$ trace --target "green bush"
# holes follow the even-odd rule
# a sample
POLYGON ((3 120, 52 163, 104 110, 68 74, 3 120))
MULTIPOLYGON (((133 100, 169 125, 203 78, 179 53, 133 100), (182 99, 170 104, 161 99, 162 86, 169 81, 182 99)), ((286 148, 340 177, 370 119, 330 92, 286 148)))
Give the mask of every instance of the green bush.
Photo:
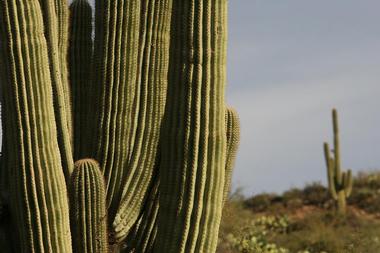
POLYGON ((328 189, 319 183, 311 183, 313 184, 308 184, 303 190, 303 200, 305 204, 319 206, 319 207, 323 207, 331 198, 329 194, 328 189))
MULTIPOLYGON (((255 212, 260 212, 267 211, 273 204, 275 199, 278 198, 278 195, 274 194, 262 193, 264 194, 259 194, 252 197, 248 199, 244 202, 245 206, 255 212)), ((277 203, 279 202, 278 200, 277 203)))
POLYGON ((380 213, 380 192, 378 191, 373 190, 369 188, 362 188, 356 190, 351 197, 348 202, 349 204, 357 206, 359 208, 364 210, 369 213, 380 213))

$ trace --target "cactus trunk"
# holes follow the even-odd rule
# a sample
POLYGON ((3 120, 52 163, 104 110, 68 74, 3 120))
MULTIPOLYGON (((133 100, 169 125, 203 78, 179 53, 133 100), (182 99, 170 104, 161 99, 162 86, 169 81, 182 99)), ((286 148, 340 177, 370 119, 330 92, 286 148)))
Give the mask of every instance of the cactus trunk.
POLYGON ((57 141, 57 134, 53 107, 52 86, 47 43, 43 34, 44 29, 41 8, 39 2, 35 0, 13 1, 1 1, 0 15, 2 24, 0 36, 2 56, 4 60, 1 74, 3 111, 6 116, 6 142, 8 154, 5 168, 10 187, 10 206, 15 239, 18 243, 14 247, 16 252, 71 252, 71 238, 70 234, 68 200, 59 147, 57 141))
POLYGON ((346 215, 346 197, 345 192, 346 191, 342 190, 337 193, 337 210, 339 214, 343 216, 346 215))
POLYGON ((224 99, 225 71, 226 9, 227 1, 214 0, 200 1, 173 1, 172 37, 167 106, 162 135, 162 155, 160 173, 160 207, 157 236, 154 252, 215 252, 219 225, 220 224, 225 176, 226 146, 224 99))

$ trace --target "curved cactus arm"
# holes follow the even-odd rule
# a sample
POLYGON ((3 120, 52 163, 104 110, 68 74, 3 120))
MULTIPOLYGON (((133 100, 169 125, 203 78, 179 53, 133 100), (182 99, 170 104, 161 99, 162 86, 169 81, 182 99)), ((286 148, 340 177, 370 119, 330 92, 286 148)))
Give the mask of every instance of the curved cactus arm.
POLYGON ((10 204, 13 232, 17 238, 17 252, 71 252, 71 243, 68 202, 64 175, 62 170, 53 108, 52 87, 51 77, 49 72, 48 49, 44 34, 44 28, 41 8, 38 0, 9 0, 0 2, 0 16, 1 20, 0 33, 0 42, 3 59, 1 74, 1 83, 4 94, 4 111, 7 116, 6 122, 8 134, 12 135, 12 141, 7 142, 8 149, 10 154, 7 158, 8 177, 12 202, 10 204))
POLYGON ((93 114, 94 109, 92 103, 93 99, 93 87, 91 78, 92 50, 93 44, 92 37, 92 8, 87 0, 74 0, 70 6, 70 41, 68 58, 69 62, 70 81, 73 101, 74 121, 74 160, 79 160, 79 159, 91 156, 91 152, 89 149, 89 139, 92 137, 88 135, 89 129, 93 127, 89 123, 88 117, 93 114))
POLYGON ((328 143, 324 143, 324 151, 326 164, 328 180, 328 186, 330 193, 334 199, 337 199, 337 191, 335 183, 335 164, 334 160, 331 156, 329 144, 328 143))
POLYGON ((149 186, 152 182, 152 176, 154 172, 158 153, 159 136, 161 128, 161 122, 163 117, 166 98, 170 31, 170 16, 171 4, 169 0, 155 0, 157 1, 144 0, 142 2, 143 30, 142 34, 144 43, 140 45, 140 51, 143 52, 141 59, 143 63, 139 71, 140 75, 139 87, 140 91, 140 102, 136 108, 138 111, 138 126, 135 134, 134 143, 130 151, 131 156, 124 170, 122 199, 118 208, 113 226, 119 237, 130 229, 133 225, 141 211, 147 192, 149 186))
POLYGON ((89 118, 89 124, 94 126, 94 132, 87 142, 93 151, 92 155, 99 162, 105 178, 107 197, 107 204, 109 212, 109 220, 112 225, 121 196, 123 176, 126 167, 131 155, 131 146, 134 142, 134 135, 137 124, 139 93, 137 84, 138 80, 140 32, 140 18, 141 0, 126 1, 118 0, 114 1, 102 0, 95 0, 95 22, 94 61, 93 77, 95 94, 90 107, 97 108, 94 117, 89 118), (96 142, 91 143, 92 139, 96 142))
POLYGON ((108 243, 107 224, 107 219, 105 197, 105 190, 104 179, 97 162, 91 159, 83 159, 76 162, 74 171, 71 177, 70 188, 70 203, 71 221, 73 244, 73 248, 74 252, 83 253, 101 252, 107 253, 109 247, 108 243))
POLYGON ((225 71, 226 13, 227 1, 215 0, 198 1, 185 0, 183 1, 173 1, 172 36, 167 106, 162 135, 162 156, 160 170, 160 208, 158 220, 158 229, 154 252, 180 253, 185 252, 215 252, 222 209, 225 174, 226 136, 225 127, 225 103, 224 99, 225 71))
MULTIPOLYGON (((68 182, 74 166, 72 144, 72 117, 70 93, 69 84, 67 78, 67 67, 63 68, 62 58, 67 56, 60 56, 59 39, 64 39, 59 37, 62 35, 58 33, 59 29, 59 23, 57 15, 56 8, 63 9, 68 7, 66 6, 55 6, 59 1, 51 1, 39 0, 42 9, 44 30, 46 40, 49 48, 48 53, 49 66, 51 78, 51 84, 53 92, 54 109, 55 113, 55 119, 57 127, 58 135, 57 134, 61 158, 62 165, 67 183, 68 182)), ((66 61, 64 61, 64 65, 66 65, 66 61)), ((61 4, 63 4, 63 0, 62 0, 61 4)))
POLYGON ((226 118, 225 116, 226 128, 227 143, 226 154, 225 180, 224 195, 224 203, 228 197, 230 191, 231 185, 232 173, 235 162, 237 152, 240 140, 240 122, 239 117, 237 112, 232 108, 227 107, 226 110, 226 118))
POLYGON ((137 252, 141 253, 152 252, 156 236, 157 230, 157 219, 159 208, 159 204, 158 179, 155 179, 154 185, 151 191, 149 191, 148 197, 146 201, 145 200, 145 205, 140 216, 138 220, 132 228, 129 233, 125 241, 126 247, 122 252, 126 253, 129 252, 137 252))

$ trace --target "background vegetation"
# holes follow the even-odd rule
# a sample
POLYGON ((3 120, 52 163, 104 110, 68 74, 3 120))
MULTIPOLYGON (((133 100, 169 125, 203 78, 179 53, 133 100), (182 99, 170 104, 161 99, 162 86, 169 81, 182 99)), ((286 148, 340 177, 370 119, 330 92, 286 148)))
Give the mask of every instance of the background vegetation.
POLYGON ((360 173, 355 177, 352 195, 348 199, 348 209, 346 218, 336 216, 335 203, 331 198, 327 188, 319 183, 312 183, 307 185, 302 189, 293 188, 281 194, 273 194, 265 193, 246 198, 237 191, 231 195, 225 207, 219 237, 218 253, 236 253, 240 252, 247 253, 378 253, 380 248, 380 172, 373 172, 369 173, 360 173))

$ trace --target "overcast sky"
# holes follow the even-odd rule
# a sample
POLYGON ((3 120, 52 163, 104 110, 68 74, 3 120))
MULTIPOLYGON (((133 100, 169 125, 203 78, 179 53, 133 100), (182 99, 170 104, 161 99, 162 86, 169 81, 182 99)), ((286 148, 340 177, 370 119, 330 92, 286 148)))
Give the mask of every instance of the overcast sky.
POLYGON ((380 82, 380 0, 281 0, 230 0, 229 31, 228 86, 227 101, 239 111, 242 125, 242 140, 233 180, 233 187, 243 187, 246 194, 287 190, 290 186, 302 186, 307 182, 320 181, 325 183, 326 173, 322 149, 322 144, 324 140, 332 141, 330 108, 337 107, 340 115, 343 165, 351 168, 355 171, 380 168, 380 114, 379 110, 380 82))
POLYGON ((236 0, 230 2, 229 52, 228 71, 229 78, 228 89, 228 102, 237 108, 240 114, 242 125, 242 141, 233 180, 233 187, 242 186, 246 195, 266 191, 282 191, 292 186, 303 186, 306 182, 319 181, 325 183, 326 173, 321 143, 326 140, 331 141, 332 135, 330 109, 336 106, 340 115, 343 166, 356 170, 380 168, 380 114, 379 110, 380 82, 380 1, 372 0, 320 0, 316 1, 294 0, 277 1, 273 0, 236 0))

